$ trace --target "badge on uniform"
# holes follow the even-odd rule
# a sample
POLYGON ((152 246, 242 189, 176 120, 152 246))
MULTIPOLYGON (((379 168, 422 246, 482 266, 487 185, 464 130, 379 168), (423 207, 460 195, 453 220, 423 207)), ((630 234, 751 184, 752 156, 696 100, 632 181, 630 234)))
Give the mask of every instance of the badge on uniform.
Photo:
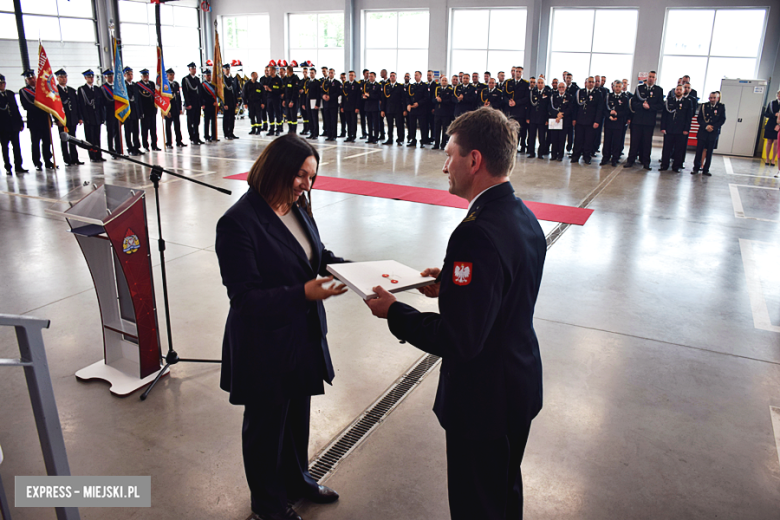
POLYGON ((472 279, 473 269, 472 263, 468 262, 455 262, 453 270, 453 282, 457 285, 464 286, 470 284, 472 279))

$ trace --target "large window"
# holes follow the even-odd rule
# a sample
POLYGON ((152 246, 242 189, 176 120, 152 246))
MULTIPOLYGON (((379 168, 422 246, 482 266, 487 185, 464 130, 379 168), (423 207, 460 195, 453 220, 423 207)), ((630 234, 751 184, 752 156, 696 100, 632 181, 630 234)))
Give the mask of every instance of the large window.
POLYGON ((229 62, 235 59, 242 61, 244 74, 248 77, 253 70, 262 76, 264 68, 272 59, 270 47, 270 19, 268 14, 255 15, 222 17, 222 29, 220 33, 220 41, 222 49, 223 61, 229 62))
POLYGON ((560 78, 564 71, 572 72, 574 81, 583 86, 588 75, 605 75, 609 81, 617 79, 631 78, 638 20, 638 9, 576 9, 552 8, 549 54, 547 73, 547 79, 560 78))
MULTIPOLYGON (((123 47, 123 63, 136 71, 135 80, 141 79, 137 71, 144 68, 155 71, 157 62, 157 42, 155 8, 154 4, 120 0, 119 8, 120 29, 123 47)), ((196 8, 160 5, 161 34, 166 68, 174 68, 179 79, 188 73, 186 65, 191 62, 200 63, 200 40, 198 12, 196 8)), ((152 73, 150 77, 153 81, 156 75, 152 73)))
POLYGON ((449 75, 465 72, 479 72, 481 78, 483 72, 490 71, 494 76, 500 71, 505 71, 508 79, 512 66, 524 66, 524 50, 526 35, 527 10, 523 8, 509 8, 505 9, 451 9, 449 75))
POLYGON ((386 68, 389 72, 395 71, 402 80, 404 73, 409 72, 412 76, 416 70, 425 71, 428 66, 429 26, 429 13, 427 9, 418 11, 364 11, 363 36, 364 46, 363 67, 374 71, 378 74, 381 69, 386 68))
POLYGON ((332 67, 340 73, 345 66, 344 43, 344 16, 343 11, 337 12, 289 14, 288 22, 289 46, 288 61, 295 60, 299 63, 310 61, 318 68, 322 66, 332 67))
MULTIPOLYGON (((91 0, 22 0, 21 4, 26 40, 35 40, 67 42, 85 42, 92 43, 96 42, 95 21, 91 0)), ((10 34, 3 34, 3 39, 17 34, 14 20, 14 27, 10 34)), ((5 24, 10 24, 10 19, 2 21, 3 33, 5 33, 5 24)), ((12 4, 9 9, 13 11, 12 4)), ((13 2, 3 2, 8 4, 13 2)))
POLYGON ((723 77, 752 79, 756 78, 764 36, 766 20, 766 9, 678 9, 667 9, 659 83, 667 91, 676 86, 679 77, 690 75, 692 87, 698 91, 700 98, 704 99, 710 91, 719 90, 723 77))
POLYGON ((0 0, 0 39, 9 39, 18 40, 18 35, 14 11, 13 0, 0 0))

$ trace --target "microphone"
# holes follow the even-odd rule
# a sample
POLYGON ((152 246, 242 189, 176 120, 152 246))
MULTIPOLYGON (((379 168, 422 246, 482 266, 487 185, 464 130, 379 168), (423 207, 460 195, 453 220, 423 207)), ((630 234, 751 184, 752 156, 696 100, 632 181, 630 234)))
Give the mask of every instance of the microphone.
POLYGON ((89 142, 83 141, 76 138, 65 132, 60 132, 60 138, 62 142, 67 142, 72 143, 82 148, 95 150, 97 147, 89 142))

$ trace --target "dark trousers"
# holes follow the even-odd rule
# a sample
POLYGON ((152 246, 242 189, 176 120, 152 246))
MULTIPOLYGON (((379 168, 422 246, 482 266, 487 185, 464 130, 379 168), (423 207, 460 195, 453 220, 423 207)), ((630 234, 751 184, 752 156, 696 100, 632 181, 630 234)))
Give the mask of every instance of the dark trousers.
POLYGON ((41 154, 42 154, 46 165, 53 165, 50 129, 46 128, 42 129, 36 129, 30 128, 31 140, 31 149, 33 162, 35 166, 41 166, 41 154))
POLYGON ((420 134, 421 144, 426 144, 427 126, 427 114, 423 113, 410 114, 409 137, 411 143, 417 144, 417 131, 419 126, 420 134))
POLYGON ((717 138, 717 134, 711 137, 702 138, 702 136, 708 134, 703 125, 699 130, 697 138, 697 144, 693 169, 697 170, 701 169, 705 172, 709 172, 712 160, 712 156, 717 138), (702 155, 706 149, 706 158, 703 167, 701 167, 702 155))
POLYGON ((387 125, 387 140, 392 142, 394 127, 396 130, 397 136, 396 143, 403 143, 404 137, 404 118, 402 112, 397 112, 395 113, 386 113, 387 125))
POLYGON ((348 116, 339 106, 339 119, 341 124, 341 128, 340 132, 339 137, 347 137, 348 116))
POLYGON ((638 159, 645 166, 650 166, 650 156, 654 126, 646 125, 631 125, 631 135, 629 151, 627 162, 632 164, 638 159))
POLYGON ((668 133, 664 135, 662 155, 661 164, 661 168, 668 168, 671 160, 673 169, 678 169, 682 168, 683 163, 686 151, 687 135, 681 134, 672 134, 668 133))
MULTIPOLYGON (((191 141, 200 141, 199 132, 201 111, 201 107, 194 107, 186 110, 187 114, 187 125, 189 137, 191 141)), ((212 106, 207 105, 206 111, 212 106)))
POLYGON ((19 132, 4 129, 0 129, 0 146, 2 146, 3 159, 6 170, 11 171, 11 164, 9 152, 9 143, 13 147, 14 165, 17 170, 23 168, 21 148, 20 145, 19 132))
POLYGON ((345 108, 342 114, 347 123, 347 138, 352 140, 356 139, 357 125, 357 117, 358 115, 355 111, 355 109, 345 108))
POLYGON ((566 141, 566 148, 569 152, 573 149, 574 135, 574 125, 570 124, 568 126, 564 125, 564 129, 566 141))
POLYGON ((288 498, 293 499, 303 495, 307 490, 316 491, 317 483, 308 471, 308 451, 310 408, 310 396, 291 398, 280 404, 261 400, 245 406, 242 434, 242 448, 246 477, 250 489, 252 510, 257 513, 269 512, 274 514, 285 510, 288 498))
POLYGON ((519 135, 520 137, 520 142, 521 152, 529 151, 534 147, 529 145, 529 122, 528 124, 524 118, 520 122, 520 131, 519 135))
POLYGON ((426 131, 424 141, 427 141, 429 143, 433 142, 433 134, 435 126, 434 127, 435 121, 435 117, 432 109, 426 109, 427 113, 427 120, 426 131))
POLYGON ((380 139, 384 139, 385 137, 385 118, 381 115, 381 111, 378 115, 379 140, 380 139))
POLYGON ((574 162, 578 161, 580 157, 584 157, 586 161, 590 161, 595 135, 595 130, 591 124, 577 124, 575 127, 575 134, 573 147, 572 160, 574 162))
MULTIPOLYGON (((76 145, 72 143, 68 143, 61 140, 61 148, 63 160, 64 164, 74 164, 78 159, 78 154, 76 145)), ((69 126, 68 130, 68 134, 73 137, 76 137, 76 124, 74 124, 72 130, 69 126)), ((60 133, 65 129, 59 128, 60 133)))
POLYGON ((204 137, 206 140, 215 139, 217 138, 217 117, 213 106, 206 106, 204 112, 204 137))
POLYGON ((319 109, 311 109, 307 112, 309 112, 309 119, 310 137, 319 137, 319 109))
POLYGON ((141 121, 141 135, 143 148, 150 149, 149 141, 149 137, 151 137, 151 147, 156 148, 157 146, 156 114, 151 112, 145 114, 143 119, 141 121))
POLYGON ((530 154, 534 154, 535 150, 535 143, 538 135, 539 146, 538 151, 538 155, 543 155, 546 145, 546 132, 547 128, 545 124, 531 123, 529 124, 528 143, 528 147, 527 152, 530 154))
POLYGON ((450 124, 453 120, 452 116, 447 115, 445 116, 435 116, 434 121, 434 133, 433 137, 435 146, 446 146, 449 137, 446 133, 450 124))
POLYGON ((566 139, 566 130, 564 125, 564 129, 558 130, 549 130, 550 146, 552 157, 552 159, 556 159, 560 157, 563 157, 566 139))
POLYGON ((367 124, 366 113, 364 109, 360 107, 359 112, 361 123, 361 134, 363 138, 367 137, 367 124))
POLYGON ((447 432, 446 436, 448 487, 451 520, 521 520, 523 516, 523 493, 521 465, 530 429, 530 423, 518 431, 497 439, 482 439, 466 438, 447 432))
POLYGON ((262 121, 262 126, 264 130, 267 130, 268 126, 268 115, 267 104, 264 109, 262 106, 259 110, 260 110, 260 117, 262 121))
POLYGON ((175 114, 173 110, 169 113, 169 117, 165 118, 165 129, 166 145, 172 146, 172 125, 174 129, 176 136, 176 144, 182 143, 182 138, 180 120, 179 114, 175 114))
POLYGON ((268 99, 266 106, 268 112, 269 124, 269 133, 281 133, 283 125, 281 99, 268 99))
MULTIPOLYGON (((86 141, 92 144, 97 148, 101 148, 101 137, 100 126, 99 124, 95 125, 84 122, 84 130, 86 141)), ((89 159, 93 160, 100 159, 102 155, 99 150, 88 150, 89 159)))
POLYGON ((303 124, 302 133, 308 133, 310 130, 309 119, 310 115, 309 114, 310 110, 306 106, 308 100, 303 99, 300 104, 300 108, 301 120, 303 124))
POLYGON ((262 126, 262 120, 260 116, 261 109, 260 106, 260 102, 248 102, 248 114, 250 121, 251 127, 253 132, 259 132, 262 126))
POLYGON ((125 141, 128 152, 132 151, 137 152, 141 146, 139 138, 139 123, 137 119, 131 118, 127 118, 123 124, 125 131, 125 141))
POLYGON ((367 111, 366 114, 367 118, 368 136, 368 142, 377 142, 379 133, 379 112, 374 111, 370 112, 367 111))
POLYGON ((330 106, 323 108, 323 123, 325 134, 328 139, 336 139, 338 128, 338 106, 330 106))
POLYGON ((118 153, 122 150, 120 128, 118 120, 114 116, 113 114, 108 114, 106 121, 108 143, 108 147, 109 151, 118 153))
POLYGON ((604 138, 602 152, 603 162, 611 161, 612 162, 618 162, 624 147, 624 127, 618 128, 604 128, 604 138))
POLYGON ((602 141, 602 138, 604 123, 602 120, 599 125, 598 129, 595 130, 593 149, 592 153, 596 153, 600 149, 602 141))
POLYGON ((223 117, 223 134, 225 137, 230 136, 234 136, 235 117, 236 117, 235 109, 235 105, 225 105, 225 109, 222 113, 223 117))
POLYGON ((298 106, 297 102, 293 102, 293 106, 291 108, 288 101, 286 109, 288 124, 288 133, 297 133, 298 119, 298 106))

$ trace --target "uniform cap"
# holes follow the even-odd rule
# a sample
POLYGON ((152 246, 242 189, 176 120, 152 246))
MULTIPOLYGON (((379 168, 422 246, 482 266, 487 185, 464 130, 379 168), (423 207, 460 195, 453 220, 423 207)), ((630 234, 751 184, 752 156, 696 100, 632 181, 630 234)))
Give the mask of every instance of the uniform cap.
POLYGON ((67 74, 65 70, 63 69, 59 69, 53 74, 58 77, 63 76, 67 76, 67 74))
POLYGON ((203 70, 203 74, 205 75, 207 74, 211 74, 211 70, 207 68, 203 70))
POLYGON ((188 68, 197 67, 197 65, 193 62, 192 62, 187 65, 188 68))
POLYGON ((28 69, 22 73, 22 77, 23 76, 26 78, 34 77, 36 72, 31 69, 28 69))
POLYGON ((106 76, 107 75, 113 75, 114 73, 112 69, 107 69, 102 72, 102 75, 106 76))
POLYGON ((171 74, 175 74, 175 71, 171 68, 170 68, 166 70, 166 73, 171 74))
POLYGON ((149 74, 149 70, 145 68, 139 71, 143 75, 147 75, 149 74))
POLYGON ((231 67, 232 66, 228 63, 224 63, 222 66, 223 69, 230 69, 231 67))
POLYGON ((125 67, 123 70, 124 73, 131 72, 133 72, 133 70, 132 68, 128 66, 129 67, 125 67))
POLYGON ((84 77, 93 76, 94 76, 94 73, 90 68, 82 73, 84 77))
POLYGON ((0 81, 4 81, 3 82, 5 81, 5 76, 1 74, 0 75, 0 81))

